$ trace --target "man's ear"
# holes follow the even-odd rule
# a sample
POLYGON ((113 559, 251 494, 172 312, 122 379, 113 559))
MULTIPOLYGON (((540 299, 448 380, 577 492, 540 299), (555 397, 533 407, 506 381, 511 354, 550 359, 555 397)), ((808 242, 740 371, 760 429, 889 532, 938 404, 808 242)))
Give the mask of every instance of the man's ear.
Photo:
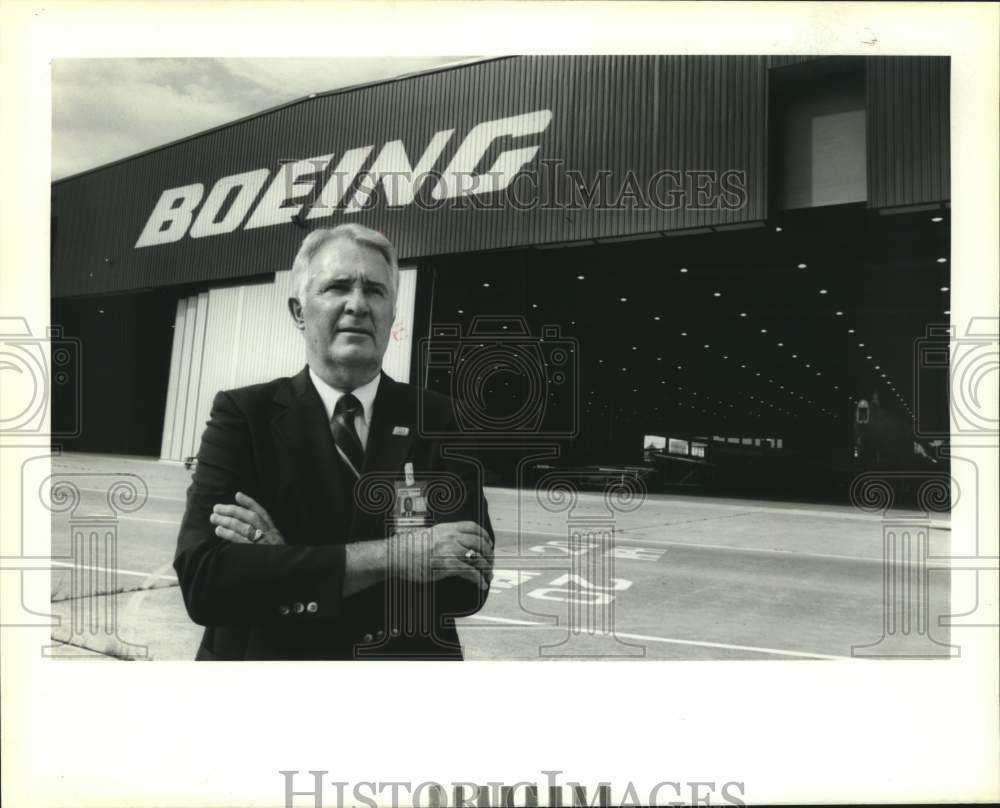
POLYGON ((299 300, 293 296, 288 299, 288 308, 295 325, 300 331, 304 329, 305 324, 303 315, 302 306, 299 300))

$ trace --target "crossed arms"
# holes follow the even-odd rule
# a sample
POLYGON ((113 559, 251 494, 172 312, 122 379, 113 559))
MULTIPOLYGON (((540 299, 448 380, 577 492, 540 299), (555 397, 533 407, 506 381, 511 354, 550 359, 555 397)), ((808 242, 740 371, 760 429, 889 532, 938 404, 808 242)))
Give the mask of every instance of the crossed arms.
POLYGON ((489 531, 473 520, 442 523, 419 533, 400 533, 364 541, 326 543, 307 535, 303 520, 288 519, 289 524, 277 524, 262 504, 265 488, 260 478, 251 421, 229 393, 218 393, 202 441, 179 536, 175 564, 188 613, 195 622, 205 626, 242 625, 277 622, 282 604, 298 601, 319 604, 315 612, 304 612, 298 620, 338 620, 352 596, 393 578, 433 585, 440 596, 437 600, 452 614, 470 614, 482 607, 492 578, 493 542, 489 531))

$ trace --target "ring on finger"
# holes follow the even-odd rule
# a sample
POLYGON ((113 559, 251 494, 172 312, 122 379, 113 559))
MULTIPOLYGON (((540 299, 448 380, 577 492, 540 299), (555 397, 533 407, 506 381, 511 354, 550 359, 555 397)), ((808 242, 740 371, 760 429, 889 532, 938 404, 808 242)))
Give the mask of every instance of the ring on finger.
POLYGON ((263 535, 263 531, 256 527, 248 538, 251 543, 256 543, 260 541, 263 535))
POLYGON ((468 561, 473 561, 477 557, 477 553, 475 551, 470 549, 464 554, 464 558, 468 561))

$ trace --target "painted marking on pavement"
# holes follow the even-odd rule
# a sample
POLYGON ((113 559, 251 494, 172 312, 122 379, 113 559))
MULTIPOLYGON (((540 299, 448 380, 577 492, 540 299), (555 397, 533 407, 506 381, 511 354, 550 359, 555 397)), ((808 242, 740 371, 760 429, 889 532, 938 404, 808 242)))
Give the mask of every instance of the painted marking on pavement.
POLYGON ((551 581, 547 586, 527 592, 527 596, 538 599, 577 604, 599 606, 609 605, 617 598, 612 592, 625 591, 633 585, 632 581, 625 579, 609 578, 610 587, 590 582, 581 576, 573 574, 565 574, 551 581))
MULTIPOLYGON (((651 538, 634 538, 616 533, 615 541, 670 547, 678 547, 782 555, 793 555, 808 558, 819 558, 883 564, 883 559, 879 557, 866 557, 838 554, 811 552, 789 549, 745 547, 730 545, 689 542, 681 542, 651 538)), ((523 535, 536 536, 566 536, 564 533, 537 531, 523 531, 523 535)), ((516 530, 501 528, 494 528, 494 532, 516 536, 519 534, 516 530)))
POLYGON ((491 585, 491 591, 504 591, 513 589, 542 574, 541 572, 535 571, 512 569, 494 569, 494 576, 491 585))
MULTIPOLYGON (((543 545, 536 545, 528 548, 528 552, 536 553, 544 555, 556 555, 561 557, 578 556, 600 548, 602 543, 593 540, 583 539, 570 542, 557 540, 547 542, 543 545)), ((665 548, 661 550, 654 547, 612 547, 601 553, 605 557, 612 557, 617 559, 635 561, 658 561, 666 552, 665 548)), ((610 535, 603 531, 603 535, 610 535)))
POLYGON ((604 553, 605 557, 612 557, 619 560, 623 560, 649 562, 656 562, 666 553, 666 549, 659 550, 655 548, 645 547, 614 547, 604 553))

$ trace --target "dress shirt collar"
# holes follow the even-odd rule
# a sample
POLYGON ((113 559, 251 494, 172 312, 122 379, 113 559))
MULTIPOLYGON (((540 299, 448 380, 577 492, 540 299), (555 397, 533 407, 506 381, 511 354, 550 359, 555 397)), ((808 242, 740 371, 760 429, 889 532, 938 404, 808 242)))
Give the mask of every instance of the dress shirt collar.
POLYGON ((373 406, 381 378, 381 371, 369 382, 351 391, 339 390, 331 386, 318 376, 310 366, 309 374, 313 384, 322 399, 328 419, 332 420, 336 404, 340 397, 348 392, 352 393, 362 405, 365 423, 370 425, 372 417, 373 406))

